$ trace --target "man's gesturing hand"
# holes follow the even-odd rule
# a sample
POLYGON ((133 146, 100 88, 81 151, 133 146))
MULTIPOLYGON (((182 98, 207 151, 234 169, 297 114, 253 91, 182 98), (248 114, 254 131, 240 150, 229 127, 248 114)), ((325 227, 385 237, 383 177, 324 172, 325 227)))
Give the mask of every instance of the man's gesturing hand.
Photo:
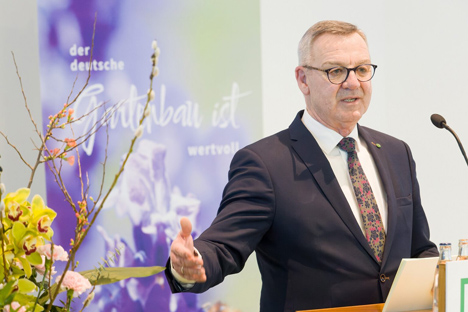
POLYGON ((200 283, 206 281, 206 277, 205 270, 203 266, 203 261, 201 257, 194 248, 193 239, 191 235, 192 229, 192 225, 188 218, 182 217, 180 221, 181 229, 171 246, 170 253, 171 264, 175 271, 185 279, 200 283))

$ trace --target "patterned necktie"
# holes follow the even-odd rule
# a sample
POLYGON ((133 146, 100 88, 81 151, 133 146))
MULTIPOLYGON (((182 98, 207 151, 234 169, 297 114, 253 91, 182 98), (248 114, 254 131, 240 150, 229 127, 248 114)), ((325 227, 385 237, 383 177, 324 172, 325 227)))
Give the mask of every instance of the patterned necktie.
POLYGON ((385 243, 385 234, 379 210, 373 193, 359 160, 355 150, 356 144, 354 138, 344 138, 338 143, 338 147, 347 152, 348 156, 347 160, 350 177, 361 214, 364 225, 365 233, 366 238, 378 261, 381 262, 385 243))

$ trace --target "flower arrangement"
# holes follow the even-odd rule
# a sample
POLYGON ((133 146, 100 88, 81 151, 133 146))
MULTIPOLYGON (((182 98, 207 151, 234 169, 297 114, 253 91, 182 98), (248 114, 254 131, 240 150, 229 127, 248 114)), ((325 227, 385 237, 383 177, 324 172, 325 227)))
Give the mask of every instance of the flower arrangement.
MULTIPOLYGON (((114 283, 132 277, 145 277, 159 273, 166 268, 160 266, 123 268, 101 264, 97 269, 79 272, 76 254, 117 183, 133 150, 135 144, 143 131, 143 122, 150 114, 150 102, 155 96, 152 86, 153 80, 158 74, 159 70, 157 66, 160 51, 155 40, 152 45, 150 84, 145 107, 127 153, 108 189, 105 193, 103 187, 95 199, 88 193, 89 183, 82 174, 80 156, 77 147, 87 141, 91 135, 102 128, 118 108, 118 104, 111 107, 89 132, 79 137, 69 137, 61 138, 60 131, 67 128, 72 133, 75 122, 85 120, 88 115, 76 116, 72 106, 89 83, 90 71, 84 85, 74 98, 69 100, 57 114, 49 117, 49 123, 44 135, 38 128, 30 113, 19 74, 18 75, 27 110, 40 142, 37 146, 38 154, 35 163, 31 164, 24 159, 18 149, 10 142, 5 134, 0 132, 7 142, 18 154, 22 160, 31 170, 28 186, 6 194, 5 186, 0 183, 0 307, 5 311, 70 311, 71 304, 75 297, 86 295, 80 311, 84 310, 93 298, 95 286, 114 283), (30 190, 37 167, 44 163, 53 175, 57 184, 76 217, 76 225, 73 238, 68 251, 53 242, 54 232, 52 226, 57 213, 45 203, 41 196, 35 194, 29 202, 30 190), (61 178, 61 171, 64 163, 73 166, 78 166, 81 194, 80 199, 72 198, 61 178), (65 263, 62 274, 55 277, 57 260, 65 263), (55 304, 60 292, 67 292, 62 307, 55 304)), ((104 262, 111 262, 119 256, 119 249, 117 245, 113 256, 104 262)))

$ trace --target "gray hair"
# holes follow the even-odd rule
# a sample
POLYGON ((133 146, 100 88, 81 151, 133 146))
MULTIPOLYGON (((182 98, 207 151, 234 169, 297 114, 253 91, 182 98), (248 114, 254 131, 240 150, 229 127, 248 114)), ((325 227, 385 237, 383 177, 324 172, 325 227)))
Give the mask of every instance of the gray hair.
POLYGON ((362 37, 367 45, 367 39, 364 33, 356 26, 352 24, 346 22, 330 20, 327 20, 318 22, 309 28, 303 36, 299 43, 298 50, 298 55, 299 65, 303 65, 308 64, 311 60, 311 55, 310 51, 313 43, 316 38, 323 34, 331 34, 345 36, 357 33, 362 37))

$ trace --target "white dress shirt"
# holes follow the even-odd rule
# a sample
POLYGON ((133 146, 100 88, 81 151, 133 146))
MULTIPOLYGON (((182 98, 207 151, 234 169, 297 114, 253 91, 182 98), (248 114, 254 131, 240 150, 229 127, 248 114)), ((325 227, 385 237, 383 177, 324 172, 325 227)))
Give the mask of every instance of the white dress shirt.
MULTIPOLYGON (((306 127, 311 133, 316 140, 329 162, 333 171, 359 225, 364 234, 364 228, 359 207, 355 195, 349 173, 347 163, 347 152, 340 149, 337 145, 343 137, 335 131, 324 126, 309 115, 307 111, 304 111, 302 121, 306 127)), ((373 191, 381 216, 385 231, 386 233, 388 216, 388 209, 385 190, 383 186, 377 169, 374 161, 368 150, 368 147, 365 141, 360 139, 357 126, 355 127, 349 136, 356 140, 356 150, 359 160, 373 191)))

